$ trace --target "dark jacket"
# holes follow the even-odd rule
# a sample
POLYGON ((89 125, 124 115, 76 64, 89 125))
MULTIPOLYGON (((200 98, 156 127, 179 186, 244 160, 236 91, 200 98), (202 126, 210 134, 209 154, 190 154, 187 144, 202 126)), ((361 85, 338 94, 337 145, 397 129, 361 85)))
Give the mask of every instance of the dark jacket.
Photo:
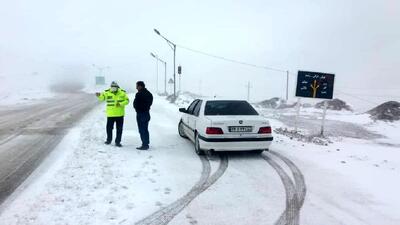
POLYGON ((138 113, 147 112, 149 111, 153 101, 153 97, 151 93, 145 88, 144 89, 140 91, 137 93, 136 94, 133 104, 133 106, 138 113))

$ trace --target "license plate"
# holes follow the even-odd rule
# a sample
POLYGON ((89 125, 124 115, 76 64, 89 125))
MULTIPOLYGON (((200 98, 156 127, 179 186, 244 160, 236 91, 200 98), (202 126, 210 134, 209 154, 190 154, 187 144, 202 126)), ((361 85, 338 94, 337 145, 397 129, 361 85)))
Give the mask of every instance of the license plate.
POLYGON ((252 127, 250 126, 230 126, 229 128, 229 132, 252 132, 252 127))

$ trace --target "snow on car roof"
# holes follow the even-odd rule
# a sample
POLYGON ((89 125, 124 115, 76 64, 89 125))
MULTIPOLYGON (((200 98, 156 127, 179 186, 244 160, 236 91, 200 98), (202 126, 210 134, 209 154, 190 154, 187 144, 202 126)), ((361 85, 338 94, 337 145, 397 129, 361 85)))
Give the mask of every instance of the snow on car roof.
POLYGON ((196 98, 204 101, 248 101, 244 99, 239 99, 223 98, 213 98, 209 97, 211 98, 196 98))

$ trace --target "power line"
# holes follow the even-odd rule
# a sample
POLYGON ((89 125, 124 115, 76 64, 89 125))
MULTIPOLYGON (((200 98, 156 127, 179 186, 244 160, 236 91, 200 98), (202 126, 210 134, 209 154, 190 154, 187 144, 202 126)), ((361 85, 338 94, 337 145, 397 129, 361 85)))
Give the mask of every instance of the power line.
POLYGON ((365 88, 349 87, 341 87, 339 88, 344 89, 359 90, 400 90, 400 88, 365 88))
POLYGON ((194 49, 177 44, 177 46, 183 49, 200 54, 218 59, 229 62, 239 64, 256 68, 274 71, 278 72, 282 72, 286 73, 288 71, 286 70, 280 69, 267 66, 258 65, 241 61, 233 59, 228 58, 226 57, 220 56, 202 51, 194 49))
POLYGON ((354 93, 354 95, 362 96, 366 97, 370 97, 383 98, 400 98, 400 96, 392 95, 378 95, 366 94, 358 93, 354 93))
POLYGON ((361 98, 357 96, 351 94, 345 93, 341 91, 335 90, 341 94, 346 95, 354 98, 368 103, 372 105, 377 105, 380 104, 369 100, 367 100, 363 98, 361 98))

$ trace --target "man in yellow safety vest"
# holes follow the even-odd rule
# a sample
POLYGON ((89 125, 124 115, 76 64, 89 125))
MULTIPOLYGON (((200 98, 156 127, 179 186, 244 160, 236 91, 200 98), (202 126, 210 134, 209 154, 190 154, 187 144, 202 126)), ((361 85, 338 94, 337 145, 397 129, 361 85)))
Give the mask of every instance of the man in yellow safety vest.
POLYGON ((121 142, 123 127, 125 111, 125 106, 129 104, 129 99, 125 91, 126 90, 121 89, 117 83, 113 81, 110 88, 101 93, 96 93, 96 95, 100 101, 106 101, 107 126, 106 127, 107 135, 107 139, 104 143, 108 145, 111 144, 113 131, 114 123, 116 123, 117 131, 116 135, 115 144, 118 147, 122 147, 121 142))

